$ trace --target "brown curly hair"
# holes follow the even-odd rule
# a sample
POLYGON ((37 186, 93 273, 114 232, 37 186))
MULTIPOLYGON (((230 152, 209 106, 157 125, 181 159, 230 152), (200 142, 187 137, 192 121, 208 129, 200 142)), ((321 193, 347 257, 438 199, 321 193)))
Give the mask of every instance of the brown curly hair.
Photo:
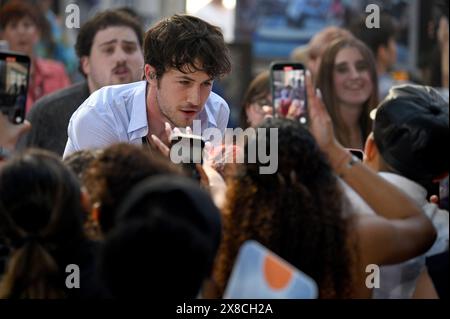
POLYGON ((132 144, 120 143, 106 148, 89 166, 83 176, 83 183, 87 189, 91 197, 92 203, 100 203, 101 211, 99 221, 102 231, 106 233, 114 226, 116 209, 134 185, 148 177, 163 174, 181 174, 181 172, 177 167, 167 160, 140 147, 132 144))
MULTIPOLYGON (((343 298, 352 296, 352 268, 356 254, 356 247, 350 248, 348 237, 352 223, 350 216, 343 211, 343 196, 337 180, 324 155, 319 149, 311 134, 298 123, 290 120, 280 119, 268 119, 260 126, 264 128, 278 128, 279 165, 277 174, 261 175, 259 171, 260 163, 247 163, 240 166, 234 179, 230 180, 223 220, 224 234, 213 277, 218 291, 211 290, 212 296, 217 297, 223 293, 240 246, 246 241, 252 239, 259 242, 299 269, 311 276, 319 284, 319 298, 343 298)), ((256 139, 261 139, 262 135, 259 131, 256 139)))

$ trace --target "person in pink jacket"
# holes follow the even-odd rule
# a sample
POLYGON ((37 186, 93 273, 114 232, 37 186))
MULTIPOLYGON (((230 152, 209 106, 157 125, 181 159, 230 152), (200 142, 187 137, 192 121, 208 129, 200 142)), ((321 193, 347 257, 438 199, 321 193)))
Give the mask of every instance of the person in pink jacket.
POLYGON ((1 37, 8 42, 9 50, 24 54, 29 56, 31 60, 31 64, 26 106, 26 112, 28 112, 36 100, 45 95, 70 85, 70 80, 65 70, 64 65, 56 61, 38 58, 34 53, 34 45, 39 41, 41 28, 41 21, 37 13, 39 11, 29 4, 21 1, 10 1, 0 9, 0 28, 2 31, 1 37))

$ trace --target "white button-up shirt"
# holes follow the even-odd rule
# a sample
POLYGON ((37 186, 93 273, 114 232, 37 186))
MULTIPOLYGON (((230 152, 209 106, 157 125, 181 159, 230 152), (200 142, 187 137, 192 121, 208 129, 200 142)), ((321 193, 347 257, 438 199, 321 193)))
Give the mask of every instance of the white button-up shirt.
MULTIPOLYGON (((63 157, 79 150, 86 149, 102 148, 115 143, 126 142, 133 144, 142 144, 142 138, 148 134, 148 128, 146 104, 146 81, 141 81, 128 84, 108 86, 101 88, 90 95, 71 117, 68 128, 68 138, 63 157)), ((199 114, 197 119, 201 120, 202 133, 206 128, 219 128, 223 135, 229 119, 230 111, 227 102, 212 91, 203 109, 199 114)))
MULTIPOLYGON (((417 280, 421 272, 425 266, 425 258, 442 252, 448 249, 449 239, 449 214, 447 211, 440 209, 434 204, 427 202, 427 190, 417 183, 400 175, 386 172, 380 172, 379 175, 403 191, 420 207, 422 207, 424 213, 429 217, 435 228, 437 233, 437 237, 432 247, 424 254, 398 264, 384 266, 380 267, 380 288, 373 289, 373 298, 378 299, 404 299, 411 298, 414 292, 417 280)), ((353 207, 354 213, 367 214, 376 214, 359 195, 343 182, 344 190, 353 207)))

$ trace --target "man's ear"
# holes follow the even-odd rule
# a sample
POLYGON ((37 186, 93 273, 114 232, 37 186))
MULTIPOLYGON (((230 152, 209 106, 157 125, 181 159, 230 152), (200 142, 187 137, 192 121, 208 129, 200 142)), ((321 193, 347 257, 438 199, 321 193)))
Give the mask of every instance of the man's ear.
POLYGON ((145 64, 144 69, 144 74, 146 79, 148 83, 152 85, 157 83, 156 69, 152 66, 148 64, 145 64))
POLYGON ((366 140, 364 152, 365 156, 364 161, 367 162, 373 162, 378 155, 378 149, 375 142, 373 133, 374 132, 370 133, 366 140))
POLYGON ((87 56, 82 56, 80 59, 80 63, 82 70, 85 75, 89 75, 90 73, 90 64, 89 57, 87 56))

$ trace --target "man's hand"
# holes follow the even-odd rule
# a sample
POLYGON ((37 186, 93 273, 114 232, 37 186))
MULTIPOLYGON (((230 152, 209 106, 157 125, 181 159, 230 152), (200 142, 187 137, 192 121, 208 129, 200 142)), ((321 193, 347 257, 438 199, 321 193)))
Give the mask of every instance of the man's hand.
MULTIPOLYGON (((170 148, 171 147, 166 144, 159 138, 155 135, 153 134, 152 133, 151 138, 149 141, 153 149, 155 149, 159 151, 163 156, 168 158, 170 155, 170 148)), ((177 128, 172 129, 169 123, 165 122, 165 139, 169 145, 173 134, 179 134, 180 130, 177 128)), ((189 129, 191 133, 192 132, 189 127, 185 130, 187 131, 189 129)))
POLYGON ((27 121, 21 124, 12 124, 4 114, 0 113, 0 146, 7 149, 11 151, 14 149, 16 144, 18 140, 23 134, 31 129, 31 124, 27 121))

